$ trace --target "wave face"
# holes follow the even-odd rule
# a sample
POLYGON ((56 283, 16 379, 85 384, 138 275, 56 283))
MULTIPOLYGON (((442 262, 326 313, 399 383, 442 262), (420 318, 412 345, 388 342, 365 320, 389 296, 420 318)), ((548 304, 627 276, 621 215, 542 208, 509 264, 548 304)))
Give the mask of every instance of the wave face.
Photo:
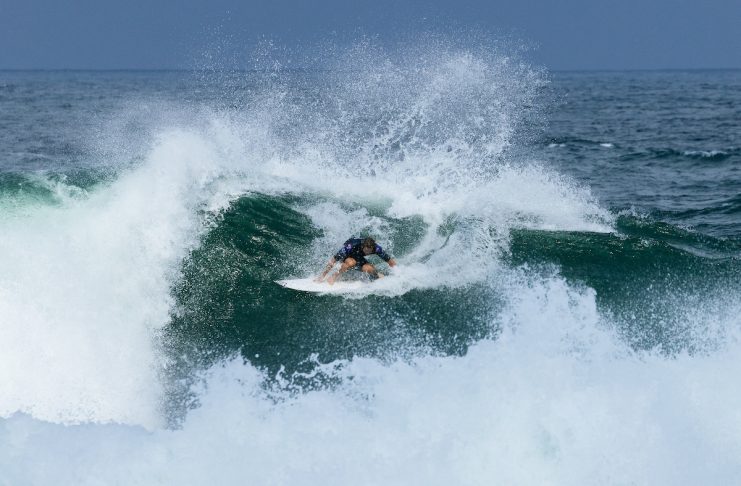
POLYGON ((673 73, 548 74, 525 63, 509 47, 465 47, 430 38, 424 45, 389 52, 367 43, 323 56, 320 69, 216 73, 0 73, 0 94, 14 123, 0 135, 0 462, 1 484, 208 484, 241 481, 278 484, 728 484, 741 473, 740 346, 741 235, 738 131, 726 130, 741 80, 737 72, 673 73), (364 298, 310 295, 281 288, 273 280, 314 275, 343 241, 353 235, 372 235, 399 260, 399 267, 364 298))

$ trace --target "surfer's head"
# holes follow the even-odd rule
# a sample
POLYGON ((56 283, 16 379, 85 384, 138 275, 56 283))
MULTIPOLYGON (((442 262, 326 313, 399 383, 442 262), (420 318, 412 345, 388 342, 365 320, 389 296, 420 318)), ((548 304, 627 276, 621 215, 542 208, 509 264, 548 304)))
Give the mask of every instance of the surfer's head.
POLYGON ((375 253, 376 248, 376 244, 375 241, 371 238, 369 237, 364 239, 361 245, 362 250, 365 255, 369 255, 375 253))

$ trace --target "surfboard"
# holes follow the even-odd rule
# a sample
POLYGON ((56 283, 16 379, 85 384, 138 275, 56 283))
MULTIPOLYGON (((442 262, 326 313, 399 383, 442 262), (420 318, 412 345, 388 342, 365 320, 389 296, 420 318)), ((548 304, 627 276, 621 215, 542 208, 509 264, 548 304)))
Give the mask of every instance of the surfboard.
POLYGON ((317 293, 333 294, 350 293, 366 290, 372 283, 365 281, 339 281, 330 286, 326 281, 320 283, 314 282, 313 278, 305 278, 301 279, 295 279, 277 280, 276 283, 286 288, 299 291, 317 293))

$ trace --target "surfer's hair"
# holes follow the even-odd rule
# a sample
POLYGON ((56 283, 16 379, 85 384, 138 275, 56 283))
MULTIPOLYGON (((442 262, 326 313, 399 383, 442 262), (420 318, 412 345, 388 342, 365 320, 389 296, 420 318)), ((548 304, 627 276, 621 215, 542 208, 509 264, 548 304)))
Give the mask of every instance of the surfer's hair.
POLYGON ((366 248, 375 249, 376 245, 375 239, 368 237, 362 241, 362 245, 361 246, 362 248, 366 248))

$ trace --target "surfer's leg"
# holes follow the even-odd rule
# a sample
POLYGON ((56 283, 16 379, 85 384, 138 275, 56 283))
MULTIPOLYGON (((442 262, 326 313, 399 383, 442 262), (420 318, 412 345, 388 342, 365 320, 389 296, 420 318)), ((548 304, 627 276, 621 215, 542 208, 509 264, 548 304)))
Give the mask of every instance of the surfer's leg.
POLYGON ((368 263, 366 263, 362 266, 361 270, 366 273, 367 273, 373 278, 378 278, 383 275, 378 273, 374 266, 368 263))
POLYGON ((343 262, 340 269, 340 273, 343 273, 352 268, 356 266, 357 266, 357 262, 354 258, 350 257, 347 257, 343 262))
POLYGON ((338 272, 335 274, 329 277, 328 282, 329 284, 333 284, 340 275, 344 273, 348 270, 356 266, 357 264, 356 260, 351 257, 347 257, 343 262, 338 272))

